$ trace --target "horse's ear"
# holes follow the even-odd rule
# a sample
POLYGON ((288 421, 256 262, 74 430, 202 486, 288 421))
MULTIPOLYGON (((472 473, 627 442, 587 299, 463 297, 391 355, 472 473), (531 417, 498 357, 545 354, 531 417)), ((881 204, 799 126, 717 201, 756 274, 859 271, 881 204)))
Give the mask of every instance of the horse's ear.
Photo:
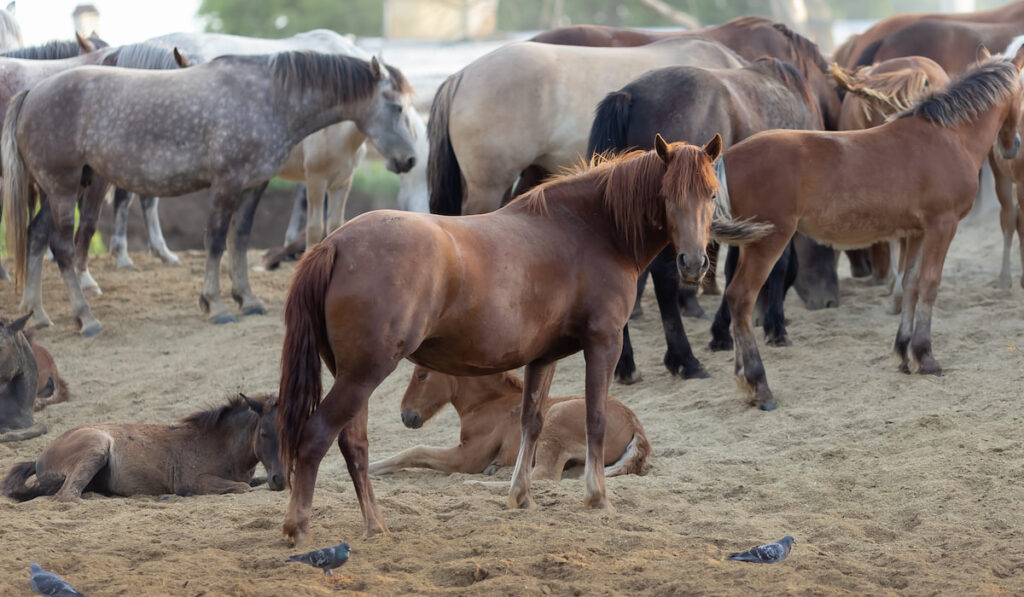
POLYGON ((371 72, 375 79, 384 79, 383 70, 381 64, 378 60, 376 56, 372 56, 370 63, 371 72))
POLYGON ((243 398, 250 410, 254 411, 256 414, 261 415, 263 414, 263 404, 260 402, 247 396, 243 393, 239 392, 239 396, 243 398))
POLYGON ((977 51, 977 61, 981 62, 990 58, 991 54, 987 47, 983 44, 979 44, 977 51))
POLYGON ((96 49, 95 45, 88 39, 76 32, 75 37, 78 45, 80 49, 80 54, 86 54, 95 51, 96 49))
POLYGON ((1024 67, 1024 45, 1022 45, 1017 51, 1012 60, 1015 66, 1020 70, 1024 67))
POLYGON ((191 61, 183 55, 182 55, 177 47, 173 47, 173 53, 176 64, 181 68, 186 68, 191 66, 191 61))
POLYGON ((723 146, 723 141, 720 134, 716 133, 716 135, 702 148, 707 155, 710 161, 713 162, 721 155, 723 146))
POLYGON ((34 313, 31 311, 10 323, 7 327, 8 332, 13 334, 23 330, 25 325, 32 315, 34 313))
POLYGON ((12 15, 14 15, 16 10, 16 3, 15 1, 11 1, 6 7, 6 11, 12 15))
POLYGON ((661 135, 657 132, 655 140, 655 148, 658 155, 664 163, 668 164, 671 160, 671 153, 669 147, 669 145, 661 135))

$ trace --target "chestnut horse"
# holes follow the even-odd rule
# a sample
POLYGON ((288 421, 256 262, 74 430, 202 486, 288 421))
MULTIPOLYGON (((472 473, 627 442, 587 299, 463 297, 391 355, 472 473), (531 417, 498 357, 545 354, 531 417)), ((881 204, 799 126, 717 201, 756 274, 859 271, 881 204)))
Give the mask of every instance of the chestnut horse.
MULTIPOLYGON (((895 15, 880 21, 861 34, 853 36, 834 50, 833 58, 840 66, 849 67, 860 65, 869 65, 875 61, 872 55, 878 45, 884 38, 920 21, 927 20, 944 23, 990 24, 1009 23, 1024 26, 1024 1, 1016 1, 990 10, 967 13, 908 13, 895 15)), ((958 74, 946 66, 942 66, 952 74, 958 74)), ((975 56, 972 48, 969 57, 975 56)), ((994 47, 1004 47, 1005 42, 994 47)))
MULTIPOLYGON (((655 134, 659 132, 671 141, 688 141, 705 138, 716 131, 722 132, 724 144, 728 147, 757 132, 777 128, 822 130, 822 118, 803 75, 792 65, 773 58, 764 58, 737 69, 712 69, 688 66, 676 66, 652 70, 605 97, 597 107, 586 153, 617 152, 633 147, 648 148, 655 134), (671 104, 675 109, 665 110, 671 104)), ((686 378, 700 378, 709 376, 693 353, 685 332, 677 299, 689 301, 699 313, 695 289, 680 289, 672 249, 667 247, 650 266, 667 345, 664 363, 671 373, 686 378)), ((785 294, 784 284, 790 256, 787 251, 767 285, 768 311, 764 319, 766 330, 771 338, 784 337, 782 302, 785 294)), ((838 303, 838 282, 832 250, 821 247, 823 266, 832 270, 806 286, 815 285, 824 302, 838 303)), ((639 380, 627 327, 624 331, 623 350, 615 371, 616 379, 625 384, 639 380)), ((715 245, 708 250, 713 259, 717 249, 715 245)))
POLYGON ((224 405, 190 415, 174 426, 139 423, 109 423, 80 425, 65 432, 49 443, 36 460, 15 464, 0 485, 0 493, 20 502, 49 494, 59 501, 79 501, 85 490, 120 496, 169 494, 186 495, 240 493, 250 490, 256 465, 261 462, 267 471, 270 490, 282 490, 284 485, 279 463, 278 442, 275 426, 276 398, 270 394, 253 398, 239 395, 224 405), (32 486, 26 483, 33 474, 37 480, 32 486))
MULTIPOLYGON (((493 474, 502 467, 514 465, 520 448, 523 380, 512 371, 476 377, 461 377, 435 372, 417 365, 401 402, 401 419, 407 427, 417 429, 449 403, 456 409, 460 422, 460 443, 454 448, 414 447, 369 465, 369 475, 391 474, 403 468, 424 468, 451 473, 493 474)), ((538 439, 532 479, 560 479, 567 464, 584 462, 587 454, 585 399, 581 396, 550 398, 540 411, 546 422, 538 439)), ((605 456, 605 477, 643 473, 651 446, 635 413, 610 395, 606 405, 605 456)))
MULTIPOLYGON (((848 71, 835 63, 830 70, 839 87, 849 92, 845 95, 840 113, 839 130, 862 130, 883 124, 891 115, 907 110, 919 101, 927 92, 942 89, 949 83, 949 77, 944 69, 933 60, 919 55, 886 60, 871 66, 859 67, 854 71, 848 71)), ((893 276, 890 241, 873 244, 869 250, 873 284, 894 283, 894 306, 891 313, 899 313, 902 291, 900 286, 903 268, 898 269, 897 275, 893 276)))
POLYGON ((303 257, 295 273, 286 299, 279 416, 283 462, 293 489, 283 532, 298 543, 308 539, 314 485, 319 464, 335 437, 346 460, 362 512, 365 532, 386 531, 367 476, 367 401, 372 392, 403 358, 450 375, 484 375, 526 366, 522 409, 522 441, 509 494, 512 507, 535 507, 529 488, 536 444, 542 425, 542 411, 557 361, 582 349, 586 359, 587 450, 585 506, 607 508, 603 469, 604 404, 621 346, 621 330, 633 308, 638 274, 671 241, 675 247, 682 279, 694 284, 708 267, 705 249, 710 233, 740 244, 765 234, 761 225, 749 222, 711 223, 717 185, 711 164, 722 151, 718 135, 703 148, 657 139, 655 151, 630 153, 546 182, 493 214, 455 218, 385 210, 365 213, 337 230, 303 257), (321 358, 334 376, 334 385, 321 402, 321 358))
POLYGON ((867 246, 880 241, 908 237, 908 261, 901 321, 894 345, 903 372, 910 373, 909 348, 921 373, 941 374, 942 368, 932 354, 931 321, 945 257, 960 220, 971 210, 978 188, 978 172, 996 139, 1004 150, 1012 144, 1021 97, 1020 73, 1024 60, 1024 51, 1012 59, 988 58, 941 92, 933 93, 891 122, 864 131, 840 132, 769 131, 754 136, 729 149, 724 155, 733 214, 774 224, 773 234, 741 248, 736 272, 725 294, 734 319, 735 372, 760 408, 770 410, 776 406, 752 330, 751 318, 755 296, 792 235, 798 230, 811 237, 841 248, 867 246))

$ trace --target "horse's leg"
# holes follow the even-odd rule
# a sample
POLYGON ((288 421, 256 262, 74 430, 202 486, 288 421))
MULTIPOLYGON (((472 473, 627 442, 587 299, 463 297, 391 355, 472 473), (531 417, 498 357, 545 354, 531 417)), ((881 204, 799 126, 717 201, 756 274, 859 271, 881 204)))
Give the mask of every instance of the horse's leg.
POLYGON ((38 211, 32 218, 28 227, 28 248, 27 271, 20 308, 22 312, 33 312, 31 323, 34 327, 47 327, 52 326, 52 322, 44 310, 41 299, 41 276, 46 250, 49 245, 49 240, 52 234, 53 222, 48 198, 42 193, 38 211))
POLYGON ((110 185, 104 179, 94 176, 91 183, 85 190, 80 204, 78 229, 75 239, 75 268, 78 273, 83 292, 89 296, 101 296, 102 291, 88 269, 88 254, 92 239, 95 234, 103 201, 110 185))
POLYGON ((851 274, 853 278, 862 278, 871 275, 872 271, 872 265, 869 260, 869 255, 867 251, 863 249, 845 250, 845 252, 850 262, 851 274))
POLYGON ((932 354, 931 331, 931 323, 933 307, 936 300, 942 274, 942 269, 947 251, 956 231, 958 221, 942 223, 930 234, 926 232, 922 241, 920 265, 916 287, 917 293, 917 304, 910 347, 914 357, 918 364, 918 373, 925 374, 941 375, 943 370, 932 354))
MULTIPOLYGON (((533 509, 537 507, 530 493, 530 484, 537 440, 542 429, 544 408, 555 369, 556 363, 543 363, 535 362, 527 365, 525 371, 521 420, 522 438, 512 478, 508 501, 509 507, 533 509)), ((609 363, 609 381, 611 370, 611 363, 609 363)))
POLYGON ((74 463, 65 476, 63 484, 60 489, 54 496, 54 500, 66 502, 80 500, 83 492, 100 470, 108 464, 110 452, 113 441, 110 435, 105 432, 95 429, 80 429, 71 436, 72 441, 67 445, 75 447, 73 454, 66 450, 61 450, 64 458, 73 458, 74 463))
POLYGON ((309 176, 306 183, 307 210, 306 229, 306 246, 307 250, 324 239, 324 206, 326 187, 326 180, 318 176, 309 176))
POLYGON ((607 498, 605 482, 604 459, 605 410, 613 365, 620 350, 618 335, 597 333, 585 339, 583 349, 586 364, 585 381, 586 421, 587 452, 585 466, 585 491, 584 504, 586 508, 592 508, 614 510, 607 498))
POLYGON ((231 260, 232 296, 240 307, 243 315, 265 314, 266 310, 261 300, 255 296, 251 289, 248 277, 248 270, 247 253, 255 211, 267 184, 266 182, 258 187, 244 191, 240 202, 235 211, 232 233, 229 238, 228 246, 231 260))
MULTIPOLYGON (((309 526, 312 509, 313 493, 319 465, 335 438, 339 438, 339 447, 345 457, 364 519, 364 530, 371 533, 375 524, 383 533, 388 531, 377 509, 371 486, 367 475, 368 465, 368 447, 366 437, 366 407, 370 394, 397 365, 397 361, 389 361, 371 371, 362 371, 355 377, 340 369, 330 390, 310 417, 302 426, 294 467, 289 505, 283 526, 283 533, 298 546, 309 544, 310 537, 309 526), (346 429, 357 417, 361 417, 354 429, 346 429), (344 430, 348 431, 344 437, 338 435, 344 430)), ((380 358, 375 363, 384 363, 380 358)))
POLYGON ((872 270, 871 285, 883 285, 888 283, 891 277, 892 262, 890 242, 886 241, 882 241, 871 245, 868 250, 870 259, 872 264, 872 270))
MULTIPOLYGON (((1015 188, 1017 204, 1017 231, 1020 248, 1022 269, 1024 269, 1024 180, 1014 184, 1015 188)), ((1024 272, 1023 270, 1020 282, 1021 287, 1024 288, 1024 272)))
POLYGON ((114 225, 110 243, 110 253, 115 256, 117 262, 116 267, 120 269, 134 266, 133 262, 128 255, 127 248, 127 237, 128 217, 131 200, 134 194, 118 187, 115 189, 113 201, 114 225))
POLYGON ((90 337, 100 332, 102 327, 99 321, 93 316, 83 293, 74 265, 73 243, 74 235, 74 214, 76 202, 75 192, 66 190, 64 193, 50 195, 50 207, 53 218, 53 229, 50 236, 50 245, 69 294, 73 314, 80 327, 80 332, 83 337, 90 337))
POLYGON ((648 266, 641 274, 638 278, 637 285, 637 292, 633 310, 630 316, 630 319, 636 319, 643 315, 643 311, 641 299, 650 273, 650 267, 648 266))
POLYGON ((219 278, 220 261, 224 252, 227 234, 238 196, 237 190, 224 189, 213 191, 213 197, 204 239, 207 255, 204 282, 199 300, 200 308, 209 315, 209 320, 216 325, 235 322, 235 318, 222 301, 219 278))
POLYGON ((670 246, 656 256, 650 267, 667 347, 663 362, 670 373, 685 379, 710 377, 695 356, 688 341, 680 313, 677 297, 680 290, 677 266, 675 262, 675 249, 670 246))
POLYGON ((328 235, 342 225, 345 221, 345 213, 348 199, 353 180, 353 174, 349 174, 345 180, 339 185, 335 185, 328 188, 327 193, 327 220, 326 229, 328 235))
POLYGON ((253 487, 248 483, 235 481, 214 475, 210 474, 202 474, 196 478, 193 485, 180 488, 180 492, 187 495, 216 495, 232 493, 244 493, 250 491, 253 487))
POLYGON ((902 311, 902 304, 904 293, 904 277, 907 270, 908 254, 908 238, 902 238, 897 241, 892 241, 899 249, 899 256, 896 262, 896 266, 891 284, 891 288, 889 293, 892 297, 886 313, 893 315, 898 314, 902 311))
MULTIPOLYGON (((712 339, 709 344, 709 349, 713 351, 723 351, 732 349, 734 343, 730 332, 730 328, 732 320, 726 296, 723 296, 711 328, 712 339)), ((728 246, 725 268, 726 290, 727 290, 735 271, 739 256, 739 249, 734 246, 728 246)))
POLYGON ((767 381, 764 367, 757 346, 752 323, 752 314, 757 295, 788 244, 793 233, 793 226, 783 228, 777 223, 773 234, 755 243, 741 248, 735 272, 726 289, 726 297, 733 320, 732 325, 735 344, 735 373, 741 386, 745 386, 754 404, 762 410, 773 410, 776 405, 767 381))
POLYGON ((628 322, 622 333, 622 350, 615 368, 614 374, 616 381, 624 385, 631 385, 641 380, 642 378, 636 367, 632 345, 629 334, 628 322))
POLYGON ((180 259, 169 249, 163 235, 159 217, 159 197, 149 196, 140 196, 140 203, 146 227, 148 240, 151 253, 160 258, 165 264, 180 265, 180 259))
MULTIPOLYGON (((10 279, 9 275, 4 268, 1 259, 0 262, 0 281, 5 281, 10 279)), ((2 215, 2 201, 0 201, 0 222, 3 222, 2 215)))
POLYGON ((1003 247, 1001 268, 997 284, 1000 289, 1009 289, 1011 285, 1011 279, 1010 252, 1017 227, 1018 207, 1014 200, 1013 193, 1013 180, 1001 172, 992 151, 989 156, 989 161, 992 168, 996 193, 1000 207, 999 219, 1003 237, 1003 247))
POLYGON ((919 288, 918 284, 922 243, 922 237, 918 235, 904 239, 905 243, 901 260, 904 268, 902 278, 902 296, 901 319, 894 345, 894 352, 900 360, 900 371, 904 373, 910 373, 908 349, 912 335, 919 288))
POLYGON ((307 204, 305 183, 301 183, 296 187, 296 191, 288 226, 285 237, 284 244, 286 247, 295 239, 299 237, 305 227, 307 204))
POLYGON ((785 282, 788 274, 793 273, 789 271, 794 264, 791 259, 793 250, 792 242, 788 242, 780 257, 773 266, 765 285, 766 295, 766 304, 763 316, 763 326, 766 344, 773 346, 787 346, 791 345, 785 326, 784 301, 787 288, 785 282))
POLYGON ((376 475, 393 473, 404 468, 424 468, 449 473, 463 473, 476 474, 481 473, 494 458, 495 446, 489 444, 482 438, 471 438, 458 446, 449 448, 418 446, 402 451, 388 458, 369 464, 369 474, 376 475))

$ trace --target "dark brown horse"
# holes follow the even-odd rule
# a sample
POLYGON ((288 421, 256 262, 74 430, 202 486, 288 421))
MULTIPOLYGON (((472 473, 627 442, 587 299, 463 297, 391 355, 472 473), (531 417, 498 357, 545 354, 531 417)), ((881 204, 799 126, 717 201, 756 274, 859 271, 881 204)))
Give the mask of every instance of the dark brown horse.
POLYGON ((283 461, 293 489, 283 533, 299 543, 308 540, 314 486, 319 463, 336 437, 347 464, 362 512, 365 532, 386 531, 367 476, 367 401, 374 388, 404 359, 452 375, 484 375, 526 366, 523 396, 522 441, 508 498, 511 507, 535 508, 529 484, 545 401, 558 359, 582 350, 586 359, 587 450, 585 506, 608 508, 603 471, 604 404, 621 343, 621 330, 632 310, 638 274, 671 241, 676 249, 682 279, 695 284, 707 269, 706 245, 710 230, 740 243, 765 233, 756 223, 730 222, 727 230, 711 223, 717 185, 711 164, 720 153, 721 139, 718 135, 703 148, 657 140, 655 151, 630 153, 545 183, 495 213, 455 218, 377 210, 352 220, 305 254, 296 271, 286 301, 279 418, 283 461), (321 358, 334 376, 334 384, 321 402, 321 358))
MULTIPOLYGON (((632 147, 647 149, 657 132, 672 141, 693 141, 721 131, 726 148, 758 132, 776 128, 822 130, 822 118, 803 75, 791 65, 774 58, 763 58, 739 69, 715 69, 681 66, 652 70, 620 89, 607 95, 597 108, 587 149, 588 154, 622 151, 632 147)), ((667 344, 664 362, 669 371, 684 378, 707 377, 705 370, 693 353, 685 333, 676 297, 679 284, 672 249, 670 245, 650 265, 667 344)), ((780 260, 778 271, 770 278, 766 290, 768 310, 764 319, 767 333, 774 341, 781 342, 785 335, 782 305, 787 268, 791 258, 787 251, 780 260)), ((807 288, 814 287, 822 305, 838 303, 838 281, 831 249, 822 248, 820 262, 832 271, 806 283, 807 288)), ((623 351, 615 370, 616 380, 630 384, 639 378, 627 327, 624 331, 623 351)), ((696 291, 684 288, 678 295, 696 305, 696 291)), ((708 253, 712 255, 718 250, 716 245, 708 253)))
POLYGON ((14 465, 0 486, 0 493, 19 501, 49 495, 60 501, 77 501, 86 490, 119 496, 166 494, 186 495, 240 493, 250 490, 256 465, 261 462, 267 471, 270 490, 282 490, 284 486, 278 455, 279 448, 275 426, 276 398, 270 394, 252 398, 240 394, 224 405, 190 415, 174 426, 139 423, 111 423, 80 425, 65 432, 49 443, 37 459, 14 465), (29 486, 26 481, 34 475, 37 481, 29 486))
POLYGON ((921 373, 941 374, 942 369, 932 353, 931 321, 945 257, 959 220, 971 210, 978 188, 978 173, 995 141, 1007 152, 1016 132, 1016 116, 1021 100, 1020 70, 1024 62, 1024 51, 1011 60, 996 58, 987 60, 942 91, 930 95, 891 122, 864 131, 838 132, 769 131, 754 136, 725 152, 729 196, 736 216, 774 223, 774 233, 741 249, 736 273, 726 292, 735 334, 735 372, 758 406, 767 411, 775 406, 752 330, 751 319, 755 296, 792 234, 797 230, 840 248, 861 247, 885 240, 908 237, 908 261, 901 321, 894 345, 903 372, 910 373, 910 349, 921 373))
POLYGON ((891 59, 908 56, 922 56, 934 60, 950 75, 961 74, 976 62, 979 46, 1000 50, 1006 47, 1015 37, 1024 33, 1024 19, 1017 21, 986 23, 963 22, 952 20, 920 19, 894 32, 866 48, 853 66, 868 66, 891 59))

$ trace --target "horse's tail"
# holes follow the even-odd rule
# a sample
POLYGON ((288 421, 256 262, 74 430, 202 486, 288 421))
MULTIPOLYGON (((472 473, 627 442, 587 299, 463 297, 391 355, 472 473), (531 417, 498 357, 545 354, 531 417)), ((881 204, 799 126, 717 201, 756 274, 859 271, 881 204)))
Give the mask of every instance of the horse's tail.
POLYGON ((325 327, 325 298, 330 282, 336 256, 336 246, 328 239, 308 250, 297 267, 288 292, 285 305, 285 334, 282 352, 277 421, 280 438, 280 459, 290 487, 293 474, 301 433, 305 423, 316 409, 322 397, 321 357, 333 359, 325 327))
POLYGON ((631 94, 627 91, 615 91, 607 95, 597 106, 588 142, 586 155, 588 159, 595 154, 610 153, 617 153, 627 149, 627 137, 630 120, 630 111, 632 99, 631 94))
POLYGON ((36 461, 29 461, 16 464, 10 470, 0 485, 0 493, 10 498, 20 502, 28 501, 37 497, 47 495, 55 495, 60 488, 63 482, 40 483, 38 477, 36 485, 30 487, 25 482, 36 473, 36 461))
POLYGON ((430 213, 445 215, 460 215, 462 210, 463 186, 461 170, 452 146, 449 131, 451 105, 463 77, 463 71, 459 71, 446 79, 438 89, 430 109, 430 116, 427 124, 428 136, 430 144, 427 173, 430 198, 430 213))
POLYGON ((4 212, 7 216, 6 229, 6 241, 7 249, 14 254, 15 260, 14 274, 15 292, 19 292, 26 279, 29 205, 31 201, 30 179, 20 152, 15 133, 24 101, 29 91, 19 92, 10 102, 3 125, 0 146, 0 158, 2 162, 4 212))
POLYGON ((27 440, 45 434, 47 430, 46 426, 40 422, 36 422, 28 428, 10 430, 0 434, 0 443, 6 443, 27 440))
POLYGON ((866 46, 852 66, 854 68, 862 66, 870 66, 874 64, 876 55, 886 39, 884 37, 873 42, 866 46))

